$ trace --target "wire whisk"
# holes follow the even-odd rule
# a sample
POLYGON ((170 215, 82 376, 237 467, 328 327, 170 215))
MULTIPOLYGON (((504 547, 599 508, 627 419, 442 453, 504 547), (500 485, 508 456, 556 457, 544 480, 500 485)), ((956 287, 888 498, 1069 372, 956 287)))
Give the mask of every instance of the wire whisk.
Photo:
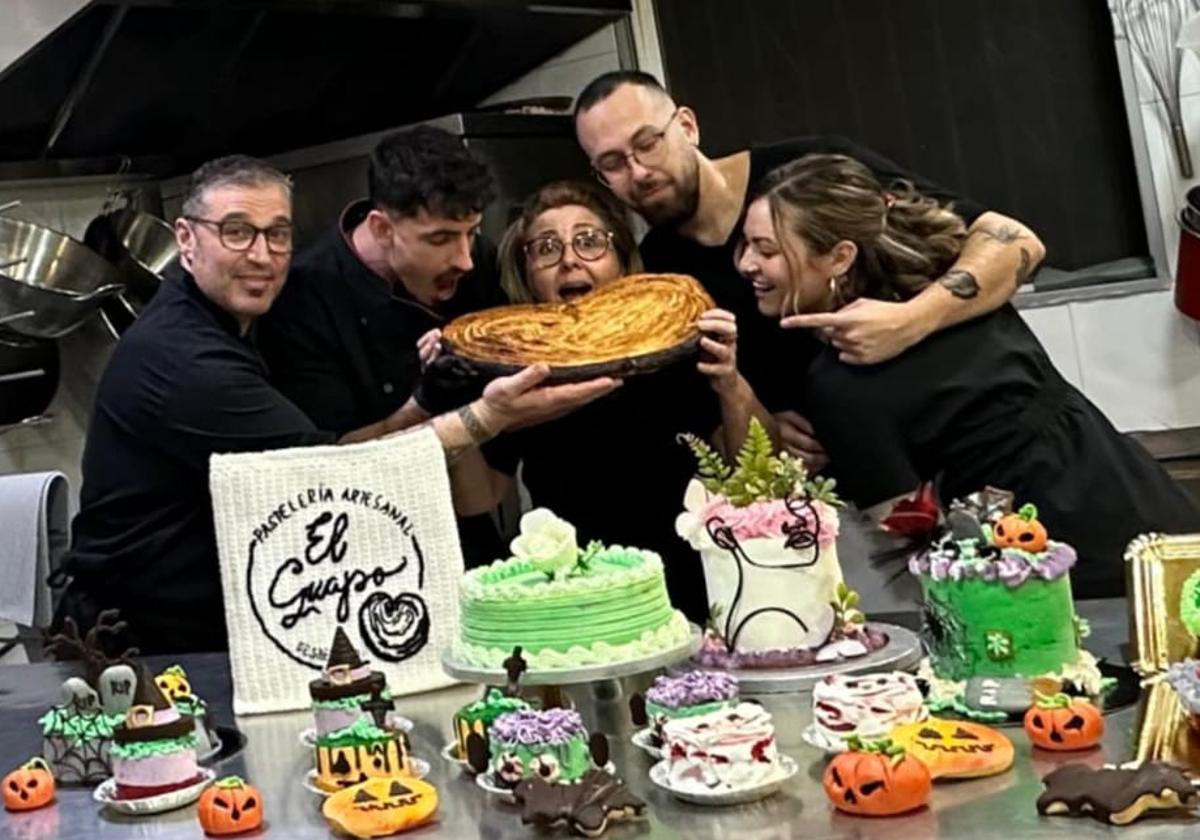
POLYGON ((1176 46, 1184 20, 1197 11, 1197 0, 1115 0, 1114 15, 1143 64, 1166 112, 1173 145, 1181 174, 1185 178, 1192 178, 1193 168, 1181 111, 1180 82, 1183 52, 1176 46))

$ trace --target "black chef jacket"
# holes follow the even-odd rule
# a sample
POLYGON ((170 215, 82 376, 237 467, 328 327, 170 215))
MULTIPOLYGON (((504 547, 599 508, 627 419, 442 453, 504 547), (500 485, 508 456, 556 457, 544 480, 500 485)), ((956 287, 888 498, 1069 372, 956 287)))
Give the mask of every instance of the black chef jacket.
MULTIPOLYGON (((348 206, 337 225, 294 259, 284 291, 258 327, 258 342, 270 372, 271 383, 301 408, 318 427, 341 435, 384 419, 408 401, 421 375, 416 345, 420 336, 462 314, 507 303, 499 283, 494 245, 478 236, 472 256, 475 268, 460 280, 454 296, 434 310, 419 303, 401 286, 393 288, 361 261, 350 245, 349 235, 370 213, 371 202, 362 200, 348 206)), ((503 552, 495 526, 488 515, 459 518, 458 525, 465 562, 471 567, 496 560, 503 552)))
MULTIPOLYGON (((666 227, 652 229, 641 243, 641 252, 647 271, 682 273, 696 277, 713 297, 718 306, 735 314, 738 320, 738 367, 769 410, 776 411, 796 408, 796 384, 790 372, 812 351, 804 330, 780 330, 777 321, 759 313, 750 282, 735 270, 734 251, 741 237, 746 206, 727 242, 716 246, 705 246, 666 227)), ((902 179, 913 183, 920 193, 950 203, 969 226, 985 209, 931 183, 873 151, 844 138, 833 136, 808 136, 766 145, 756 145, 750 149, 749 195, 764 176, 773 169, 810 153, 843 154, 854 158, 870 168, 885 188, 902 179)))
POLYGON ((226 637, 207 463, 214 453, 256 451, 332 442, 333 435, 319 430, 293 403, 269 385, 260 356, 232 318, 203 294, 191 276, 181 271, 164 282, 148 307, 117 344, 99 385, 85 444, 80 510, 73 523, 73 545, 64 568, 74 579, 61 603, 59 618, 72 615, 84 630, 92 625, 99 610, 116 606, 130 626, 128 641, 149 653, 224 649, 226 637))
POLYGON ((337 225, 294 259, 286 286, 271 310, 258 324, 258 341, 273 384, 298 405, 319 427, 341 435, 386 418, 408 400, 421 374, 416 345, 419 337, 464 313, 507 303, 499 285, 494 246, 479 236, 472 256, 476 268, 460 279, 455 295, 435 310, 418 303, 400 284, 393 288, 359 259, 347 239, 372 209, 365 199, 348 206, 337 225))

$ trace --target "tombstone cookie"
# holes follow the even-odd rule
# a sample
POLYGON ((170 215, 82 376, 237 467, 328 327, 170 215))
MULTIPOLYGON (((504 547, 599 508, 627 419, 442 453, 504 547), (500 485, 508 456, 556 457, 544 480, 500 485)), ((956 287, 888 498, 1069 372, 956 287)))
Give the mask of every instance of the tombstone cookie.
POLYGON ((46 652, 58 660, 79 660, 83 676, 69 677, 62 686, 63 703, 49 710, 39 720, 43 734, 43 755, 59 784, 96 784, 112 774, 111 749, 114 732, 132 701, 136 679, 129 663, 139 652, 131 647, 115 659, 108 657, 103 648, 104 637, 121 634, 126 624, 118 620, 116 609, 99 614, 96 625, 83 635, 69 617, 64 623, 64 631, 51 640, 46 652))
POLYGON ((1098 770, 1079 764, 1070 764, 1053 771, 1042 780, 1045 789, 1035 804, 1040 815, 1090 816, 1097 820, 1115 825, 1127 825, 1148 812, 1174 811, 1194 808, 1200 797, 1189 779, 1180 770, 1159 762, 1147 762, 1134 769, 1103 768, 1098 770))

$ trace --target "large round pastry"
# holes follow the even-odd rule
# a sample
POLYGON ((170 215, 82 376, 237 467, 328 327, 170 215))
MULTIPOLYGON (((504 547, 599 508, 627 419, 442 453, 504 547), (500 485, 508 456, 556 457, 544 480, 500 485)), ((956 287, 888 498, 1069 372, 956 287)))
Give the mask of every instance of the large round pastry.
POLYGON ((576 545, 574 527, 539 508, 522 517, 521 534, 512 542, 513 557, 467 572, 460 587, 460 636, 453 649, 456 660, 476 667, 501 669, 516 645, 521 647, 530 669, 540 671, 619 663, 648 656, 686 644, 691 632, 684 615, 671 607, 666 590, 662 559, 652 551, 593 543, 583 551, 576 545))
POLYGON ((532 364, 545 363, 551 367, 551 380, 564 381, 606 375, 626 375, 650 371, 697 353, 700 339, 697 323, 701 314, 716 305, 695 279, 685 275, 641 274, 618 279, 574 301, 559 303, 520 304, 487 309, 454 319, 443 331, 443 341, 450 354, 466 359, 486 374, 508 374, 532 364))

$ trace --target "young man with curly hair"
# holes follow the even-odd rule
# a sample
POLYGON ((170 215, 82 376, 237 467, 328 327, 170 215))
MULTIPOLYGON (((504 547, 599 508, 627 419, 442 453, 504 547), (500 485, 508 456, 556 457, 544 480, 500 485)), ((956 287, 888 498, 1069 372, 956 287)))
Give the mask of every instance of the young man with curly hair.
MULTIPOLYGON (((341 434, 393 416, 413 426, 454 407, 456 396, 423 382, 417 340, 460 314, 506 302, 499 285, 494 246, 478 234, 483 211, 492 198, 492 179, 485 165, 473 157, 458 137, 435 127, 422 126, 384 136, 369 157, 368 196, 349 205, 333 228, 294 259, 284 290, 258 329, 258 342, 274 385, 306 413, 318 427, 341 434)), ((500 540, 487 516, 459 521, 467 563, 495 560, 500 540)))

